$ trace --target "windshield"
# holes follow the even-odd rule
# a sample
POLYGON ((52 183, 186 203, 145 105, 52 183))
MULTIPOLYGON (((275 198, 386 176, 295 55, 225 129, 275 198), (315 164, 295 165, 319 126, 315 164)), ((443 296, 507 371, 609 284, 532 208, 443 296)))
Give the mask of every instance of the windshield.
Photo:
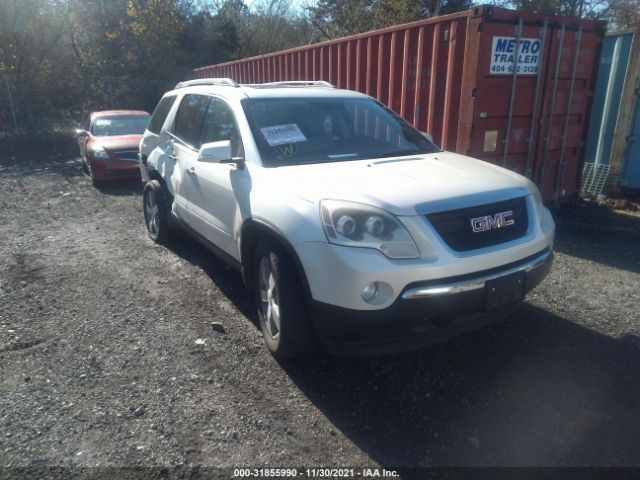
POLYGON ((124 135, 143 134, 149 121, 149 115, 137 115, 135 116, 110 116, 98 117, 93 121, 92 132, 93 136, 115 136, 124 135))
POLYGON ((430 153, 439 151, 425 136, 396 114, 370 99, 336 98, 277 98, 273 99, 243 99, 243 107, 265 166, 278 166, 358 160, 430 153))

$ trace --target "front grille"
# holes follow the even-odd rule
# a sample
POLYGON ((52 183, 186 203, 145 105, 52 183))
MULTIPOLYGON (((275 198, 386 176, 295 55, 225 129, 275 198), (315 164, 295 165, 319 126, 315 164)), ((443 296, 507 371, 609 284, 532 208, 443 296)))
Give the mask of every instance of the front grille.
POLYGON ((113 152, 119 160, 132 161, 138 162, 138 151, 136 150, 124 150, 120 151, 115 151, 113 152))
MULTIPOLYGON (((446 243, 452 250, 460 252, 478 249, 508 242, 523 237, 528 229, 528 217, 525 197, 514 198, 514 199, 476 206, 434 213, 425 216, 446 243), (511 211, 512 215, 508 219, 514 221, 512 225, 493 226, 483 231, 475 231, 472 227, 472 220, 488 216, 494 219, 497 213, 511 211)), ((486 222, 476 220, 476 227, 486 228, 486 222)))

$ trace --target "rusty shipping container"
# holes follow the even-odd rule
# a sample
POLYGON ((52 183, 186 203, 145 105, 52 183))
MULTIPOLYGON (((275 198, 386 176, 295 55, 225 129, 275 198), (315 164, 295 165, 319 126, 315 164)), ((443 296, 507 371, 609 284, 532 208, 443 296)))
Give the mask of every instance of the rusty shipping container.
POLYGON ((577 197, 592 93, 595 85, 595 71, 605 28, 605 23, 568 17, 547 16, 485 6, 463 12, 274 53, 196 69, 193 73, 194 78, 229 77, 240 83, 257 83, 293 80, 325 80, 339 87, 363 92, 381 101, 410 121, 420 130, 431 133, 441 148, 499 164, 526 175, 537 183, 549 204, 577 197))

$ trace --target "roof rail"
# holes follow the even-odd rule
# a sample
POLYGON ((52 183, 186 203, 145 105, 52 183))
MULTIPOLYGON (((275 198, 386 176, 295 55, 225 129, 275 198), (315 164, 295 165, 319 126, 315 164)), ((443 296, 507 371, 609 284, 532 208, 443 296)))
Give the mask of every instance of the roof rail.
POLYGON ((224 86, 239 87, 239 84, 230 78, 204 78, 198 79, 180 82, 174 87, 177 89, 191 86, 206 85, 213 85, 224 86))
POLYGON ((322 80, 315 80, 313 81, 285 81, 273 82, 257 84, 246 84, 242 86, 246 86, 256 88, 267 88, 290 87, 316 87, 333 88, 337 88, 332 84, 322 80))

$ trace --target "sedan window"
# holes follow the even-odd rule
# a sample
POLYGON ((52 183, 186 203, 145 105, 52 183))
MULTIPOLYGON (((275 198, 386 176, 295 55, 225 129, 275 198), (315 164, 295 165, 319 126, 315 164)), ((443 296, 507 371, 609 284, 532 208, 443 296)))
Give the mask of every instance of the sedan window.
POLYGON ((91 133, 95 136, 113 136, 143 134, 147 126, 149 119, 149 115, 132 115, 128 116, 101 116, 94 119, 91 133))

